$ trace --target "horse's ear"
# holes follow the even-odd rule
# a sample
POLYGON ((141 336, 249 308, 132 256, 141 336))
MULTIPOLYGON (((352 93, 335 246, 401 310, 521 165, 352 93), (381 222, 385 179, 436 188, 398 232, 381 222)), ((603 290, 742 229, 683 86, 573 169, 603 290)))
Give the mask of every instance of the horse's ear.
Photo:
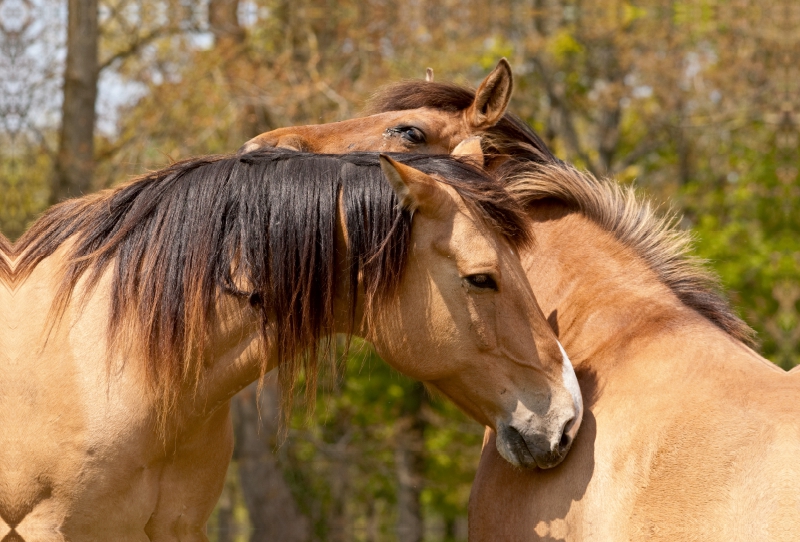
POLYGON ((455 147, 451 153, 451 155, 460 157, 468 160, 474 163, 480 167, 484 167, 484 156, 481 144, 481 136, 473 136, 463 140, 455 147))
POLYGON ((513 77, 509 63, 505 58, 501 58, 494 70, 486 77, 477 90, 474 102, 468 107, 467 118, 474 129, 486 129, 495 125, 503 116, 510 100, 513 88, 513 77))
POLYGON ((401 206, 410 211, 416 211, 431 217, 435 216, 445 204, 447 200, 446 192, 434 178, 420 171, 392 159, 385 155, 380 154, 380 162, 382 170, 398 197, 401 206))
POLYGON ((434 72, 432 68, 428 67, 427 69, 426 67, 426 74, 425 81, 428 82, 433 82, 434 80, 434 72))

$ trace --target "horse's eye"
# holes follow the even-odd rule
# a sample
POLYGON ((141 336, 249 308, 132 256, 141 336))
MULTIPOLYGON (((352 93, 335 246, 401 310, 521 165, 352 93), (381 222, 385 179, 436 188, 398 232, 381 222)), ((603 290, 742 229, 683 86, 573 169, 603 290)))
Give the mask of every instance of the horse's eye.
POLYGON ((403 138, 413 143, 418 144, 425 142, 425 135, 422 131, 417 128, 411 126, 403 127, 401 132, 403 138))
POLYGON ((412 126, 396 126, 387 130, 387 134, 398 134, 406 141, 413 144, 421 144, 426 142, 426 138, 424 132, 417 128, 412 126))
POLYGON ((479 289, 490 290, 497 290, 497 283, 491 275, 487 274, 476 274, 472 275, 469 275, 463 278, 469 285, 479 289))

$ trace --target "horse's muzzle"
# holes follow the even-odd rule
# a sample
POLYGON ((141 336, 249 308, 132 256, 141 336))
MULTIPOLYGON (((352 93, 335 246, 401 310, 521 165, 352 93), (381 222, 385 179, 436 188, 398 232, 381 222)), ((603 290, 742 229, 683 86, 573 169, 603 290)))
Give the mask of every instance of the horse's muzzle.
POLYGON ((511 425, 502 425, 497 432, 497 448, 499 452, 506 460, 515 465, 526 468, 538 467, 542 469, 553 468, 564 460, 572 444, 573 438, 568 432, 574 423, 574 418, 566 423, 557 442, 551 444, 549 440, 542 435, 523 436, 521 432, 511 425))

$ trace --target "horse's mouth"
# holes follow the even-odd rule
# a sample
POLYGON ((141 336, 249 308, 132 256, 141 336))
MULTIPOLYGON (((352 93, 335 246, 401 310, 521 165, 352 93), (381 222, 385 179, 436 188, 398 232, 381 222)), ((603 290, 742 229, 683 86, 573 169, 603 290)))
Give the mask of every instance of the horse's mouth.
POLYGON ((571 440, 565 443, 561 442, 552 449, 544 449, 524 437, 517 429, 510 425, 505 425, 498 428, 497 448, 501 455, 508 461, 516 466, 524 468, 534 468, 547 469, 555 467, 563 461, 571 445, 571 440))

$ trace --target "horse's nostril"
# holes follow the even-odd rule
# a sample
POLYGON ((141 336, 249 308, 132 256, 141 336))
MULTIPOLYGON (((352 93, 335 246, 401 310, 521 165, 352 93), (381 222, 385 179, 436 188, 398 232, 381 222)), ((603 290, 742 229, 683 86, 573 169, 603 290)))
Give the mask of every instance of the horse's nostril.
POLYGON ((261 136, 257 136, 248 141, 238 150, 238 154, 246 154, 264 148, 273 148, 276 146, 277 140, 272 137, 268 138, 261 136))
POLYGON ((562 434, 558 446, 560 450, 564 450, 569 446, 571 442, 571 438, 569 435, 569 431, 573 426, 577 418, 572 417, 565 423, 562 430, 562 434))
POLYGON ((570 444, 571 440, 567 433, 565 432, 564 432, 561 437, 560 441, 559 442, 559 449, 563 450, 564 449, 570 444))

